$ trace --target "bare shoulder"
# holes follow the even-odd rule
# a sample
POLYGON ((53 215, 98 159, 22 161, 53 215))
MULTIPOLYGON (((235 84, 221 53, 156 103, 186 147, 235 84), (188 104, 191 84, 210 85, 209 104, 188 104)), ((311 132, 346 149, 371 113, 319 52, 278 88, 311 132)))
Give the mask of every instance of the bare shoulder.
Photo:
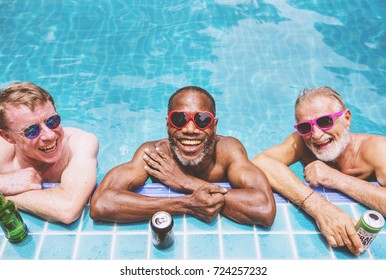
POLYGON ((64 135, 63 145, 66 146, 67 144, 71 151, 85 151, 83 152, 91 151, 95 151, 99 149, 99 142, 97 136, 94 134, 77 128, 67 127, 65 128, 64 129, 64 135))
POLYGON ((244 149, 244 145, 241 142, 241 141, 234 137, 230 136, 228 136, 216 135, 216 142, 217 148, 223 150, 227 150, 230 152, 235 149, 240 148, 244 149))
POLYGON ((244 158, 247 159, 247 153, 245 148, 241 141, 231 136, 225 136, 217 135, 216 138, 216 155, 218 159, 225 159, 227 163, 228 161, 232 162, 237 159, 238 160, 240 160, 244 158))
POLYGON ((168 139, 162 139, 158 140, 145 142, 138 148, 137 152, 143 152, 145 149, 154 150, 158 147, 162 149, 165 153, 166 152, 170 150, 169 142, 168 139))
POLYGON ((15 150, 15 145, 13 145, 11 144, 1 137, 0 138, 0 173, 2 169, 3 171, 3 167, 9 163, 11 163, 14 159, 16 155, 15 150))
POLYGON ((4 139, 5 138, 0 137, 0 154, 3 155, 7 154, 8 153, 14 153, 14 145, 11 144, 4 139))
POLYGON ((98 139, 96 135, 92 133, 81 129, 69 127, 65 127, 67 128, 64 128, 65 133, 65 137, 71 142, 86 141, 98 141, 98 139))
POLYGON ((129 182, 140 182, 140 185, 147 180, 148 175, 144 168, 145 164, 143 157, 145 153, 144 151, 145 149, 154 150, 159 145, 165 145, 165 140, 158 140, 156 141, 151 141, 142 143, 135 152, 131 161, 129 161, 114 167, 107 173, 105 177, 108 181, 112 180, 121 182, 119 185, 129 186, 129 182))
POLYGON ((369 134, 358 134, 354 137, 356 137, 359 144, 360 154, 361 154, 363 158, 368 159, 372 161, 379 159, 384 159, 386 156, 386 137, 384 136, 369 134))
MULTIPOLYGON (((312 154, 306 146, 301 136, 297 133, 293 132, 282 142, 276 145, 270 147, 265 150, 260 154, 267 156, 283 163, 288 166, 298 161, 304 162, 309 161, 312 156, 312 154)), ((254 162, 261 155, 259 154, 255 156, 254 162)))
MULTIPOLYGON (((160 147, 164 149, 167 149, 169 145, 168 143, 169 143, 167 139, 162 139, 160 140, 150 141, 142 143, 135 152, 131 161, 127 163, 128 168, 129 167, 138 166, 144 166, 144 164, 143 157, 145 153, 145 149, 154 150, 154 152, 156 147, 160 147)), ((166 152, 166 150, 163 151, 166 152)))

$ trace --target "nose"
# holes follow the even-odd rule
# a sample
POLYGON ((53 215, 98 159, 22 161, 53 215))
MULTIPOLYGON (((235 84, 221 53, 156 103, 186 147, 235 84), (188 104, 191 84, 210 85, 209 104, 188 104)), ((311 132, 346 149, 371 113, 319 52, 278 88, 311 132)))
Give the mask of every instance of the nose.
POLYGON ((40 138, 43 140, 51 140, 55 138, 56 136, 55 132, 51 129, 49 128, 44 124, 41 125, 41 130, 40 134, 41 134, 40 138))
POLYGON ((313 124, 312 126, 312 130, 311 134, 312 138, 316 139, 320 139, 323 136, 324 132, 324 131, 320 129, 317 125, 313 124))
POLYGON ((197 129, 198 130, 192 119, 191 118, 183 129, 183 133, 192 134, 197 133, 197 129))

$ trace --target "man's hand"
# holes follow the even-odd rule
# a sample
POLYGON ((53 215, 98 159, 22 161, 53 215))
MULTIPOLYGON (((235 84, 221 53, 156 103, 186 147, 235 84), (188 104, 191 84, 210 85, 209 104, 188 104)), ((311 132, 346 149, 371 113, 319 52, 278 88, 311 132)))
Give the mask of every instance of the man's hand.
POLYGON ((209 222, 213 220, 218 214, 221 210, 225 202, 224 196, 227 192, 227 189, 214 185, 204 185, 197 189, 191 194, 189 196, 191 200, 191 204, 189 208, 189 214, 194 216, 199 219, 209 222))
POLYGON ((363 246, 358 235, 355 230, 355 221, 346 213, 342 209, 330 203, 326 203, 318 209, 322 210, 314 217, 319 228, 329 244, 333 247, 339 247, 346 246, 354 255, 358 255, 363 252, 363 246))
POLYGON ((187 190, 183 188, 185 182, 187 178, 187 176, 177 163, 170 157, 163 152, 162 152, 160 147, 156 147, 156 152, 145 149, 145 154, 143 158, 146 163, 145 169, 148 174, 160 180, 160 182, 177 191, 186 192, 187 190))
POLYGON ((333 188, 336 177, 340 172, 330 167, 323 162, 319 160, 316 160, 307 165, 304 169, 304 176, 305 180, 309 183, 309 185, 313 187, 321 185, 325 187, 332 188, 333 188))
POLYGON ((0 175, 0 188, 2 193, 7 196, 12 195, 16 195, 27 191, 41 189, 42 180, 41 176, 37 173, 35 169, 29 167, 27 168, 18 170, 13 172, 0 175))

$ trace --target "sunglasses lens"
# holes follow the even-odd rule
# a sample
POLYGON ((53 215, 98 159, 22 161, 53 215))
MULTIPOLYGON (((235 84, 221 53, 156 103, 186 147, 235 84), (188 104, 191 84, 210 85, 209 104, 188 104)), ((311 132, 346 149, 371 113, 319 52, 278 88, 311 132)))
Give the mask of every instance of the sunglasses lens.
MULTIPOLYGON (((26 138, 31 139, 33 139, 37 137, 40 133, 40 126, 37 124, 35 124, 28 127, 24 130, 24 134, 26 138)), ((59 115, 54 115, 50 117, 45 121, 45 125, 50 129, 54 129, 57 128, 60 124, 61 123, 61 119, 59 115)))
POLYGON ((325 116, 318 118, 316 121, 317 124, 320 128, 327 129, 333 126, 334 122, 333 124, 333 118, 329 116, 325 116))
POLYGON ((311 132, 312 128, 310 123, 306 122, 305 123, 301 123, 297 125, 297 129, 300 134, 307 134, 311 132))
POLYGON ((171 114, 170 119, 171 123, 176 127, 178 128, 182 128, 187 122, 188 120, 188 116, 183 112, 175 112, 171 114))
POLYGON ((196 113, 194 117, 194 120, 197 126, 198 127, 202 129, 208 127, 211 123, 213 120, 212 116, 207 112, 198 112, 200 113, 196 113))
POLYGON ((60 125, 61 121, 61 119, 59 115, 55 115, 50 117, 45 121, 46 126, 51 129, 55 129, 56 128, 60 125))
POLYGON ((24 130, 24 134, 26 138, 30 139, 34 139, 35 138, 39 135, 40 131, 40 126, 36 124, 35 124, 28 127, 24 130))

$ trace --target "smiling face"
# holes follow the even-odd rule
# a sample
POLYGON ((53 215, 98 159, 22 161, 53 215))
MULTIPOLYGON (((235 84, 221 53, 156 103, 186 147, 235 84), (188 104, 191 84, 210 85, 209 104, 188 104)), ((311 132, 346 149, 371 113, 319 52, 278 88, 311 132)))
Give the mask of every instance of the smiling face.
POLYGON ((29 162, 48 163, 48 164, 57 162, 61 158, 63 150, 62 145, 64 134, 63 129, 61 125, 54 129, 49 129, 44 122, 47 118, 57 114, 55 109, 51 102, 46 102, 42 103, 38 103, 32 112, 26 105, 17 105, 9 104, 6 106, 7 126, 7 130, 2 131, 2 136, 9 142, 16 145, 19 157, 29 162), (35 139, 27 139, 22 132, 24 129, 33 124, 38 124, 40 127, 40 133, 35 139))
MULTIPOLYGON (((180 129, 173 127, 167 120, 167 126, 170 145, 175 156, 183 166, 196 166, 200 164, 213 153, 215 134, 216 136, 217 119, 208 127, 204 130, 198 129, 191 118, 184 127, 180 129)), ((192 114, 199 112, 208 111, 214 114, 211 99, 204 94, 194 90, 189 89, 181 92, 174 96, 171 105, 171 111, 183 111, 192 114)))
MULTIPOLYGON (((349 130, 351 121, 351 114, 349 110, 345 110, 342 116, 338 117, 334 117, 334 124, 329 130, 321 130, 317 125, 312 125, 312 134, 302 137, 307 146, 319 160, 326 162, 333 161, 339 157, 346 148, 350 142, 350 134, 349 130)), ((302 122, 315 119, 321 116, 335 113, 343 109, 337 101, 327 96, 319 95, 321 96, 314 96, 299 103, 296 109, 296 118, 298 122, 302 122)))

